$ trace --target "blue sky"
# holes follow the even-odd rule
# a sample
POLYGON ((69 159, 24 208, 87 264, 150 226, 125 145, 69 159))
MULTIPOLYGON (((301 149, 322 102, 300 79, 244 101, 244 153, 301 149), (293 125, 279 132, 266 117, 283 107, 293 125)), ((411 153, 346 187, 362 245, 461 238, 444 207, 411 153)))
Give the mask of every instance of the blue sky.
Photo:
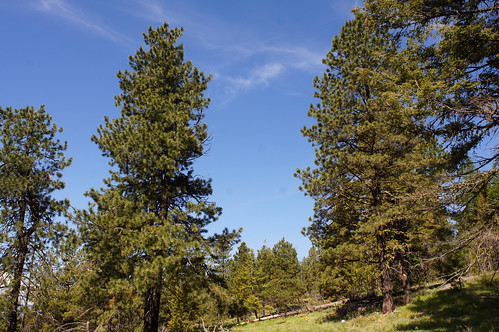
POLYGON ((185 57, 201 70, 213 76, 206 93, 212 100, 205 117, 212 138, 207 155, 195 164, 196 174, 213 178, 214 194, 211 199, 225 210, 219 221, 209 228, 219 232, 223 227, 236 228, 243 227, 242 240, 257 251, 263 244, 271 246, 283 237, 294 244, 301 258, 307 254, 311 242, 300 233, 312 214, 313 202, 297 189, 301 182, 292 176, 296 169, 313 165, 314 150, 300 132, 301 127, 312 123, 306 114, 314 98, 313 78, 325 71, 321 62, 330 48, 330 43, 345 21, 352 18, 351 8, 360 5, 360 1, 334 0, 291 1, 273 0, 229 1, 177 0, 0 0, 0 7, 0 74, 0 106, 18 108, 45 104, 55 123, 64 128, 61 138, 68 142, 67 156, 73 157, 73 164, 63 174, 67 187, 61 195, 69 198, 76 208, 86 208, 87 200, 82 193, 93 187, 98 188, 108 173, 107 161, 90 139, 105 116, 119 117, 119 109, 114 106, 114 97, 119 94, 116 72, 128 68, 128 59, 143 43, 142 34, 150 26, 156 27, 167 21, 172 27, 184 27, 185 57))

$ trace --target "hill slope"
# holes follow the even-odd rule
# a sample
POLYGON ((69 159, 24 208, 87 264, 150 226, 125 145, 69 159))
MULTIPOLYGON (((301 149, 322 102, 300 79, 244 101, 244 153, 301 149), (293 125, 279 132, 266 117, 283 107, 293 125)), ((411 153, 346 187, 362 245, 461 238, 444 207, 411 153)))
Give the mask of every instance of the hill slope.
POLYGON ((412 330, 425 331, 499 331, 499 278, 492 279, 488 276, 467 284, 461 289, 442 289, 428 290, 414 294, 412 302, 407 305, 398 307, 395 313, 383 316, 377 309, 361 313, 351 313, 341 317, 336 312, 334 308, 318 312, 297 315, 292 317, 254 323, 242 326, 234 326, 229 331, 251 332, 280 331, 301 332, 340 331, 408 331, 412 330))

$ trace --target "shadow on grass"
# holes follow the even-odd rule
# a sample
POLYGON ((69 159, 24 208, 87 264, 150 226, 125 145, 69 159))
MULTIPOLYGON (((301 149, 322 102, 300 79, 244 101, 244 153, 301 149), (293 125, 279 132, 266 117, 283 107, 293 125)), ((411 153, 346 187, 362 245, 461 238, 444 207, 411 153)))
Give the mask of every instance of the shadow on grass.
POLYGON ((468 286, 463 289, 454 289, 442 290, 422 299, 416 299, 409 305, 408 309, 415 314, 414 318, 410 323, 397 326, 398 330, 404 331, 417 329, 447 331, 499 331, 499 300, 497 284, 485 287, 483 283, 468 286))
POLYGON ((347 302, 340 306, 330 314, 320 320, 320 323, 335 322, 352 319, 364 315, 369 314, 376 311, 380 310, 382 302, 382 298, 374 296, 368 296, 366 297, 362 297, 349 299, 347 302))
MULTIPOLYGON (((365 297, 359 297, 350 299, 345 303, 337 308, 334 312, 321 319, 320 323, 336 322, 353 319, 362 316, 368 315, 375 312, 381 312, 382 308, 383 298, 380 296, 367 296, 365 297)), ((403 306, 408 303, 411 296, 405 295, 402 293, 394 295, 394 301, 395 307, 403 306)))

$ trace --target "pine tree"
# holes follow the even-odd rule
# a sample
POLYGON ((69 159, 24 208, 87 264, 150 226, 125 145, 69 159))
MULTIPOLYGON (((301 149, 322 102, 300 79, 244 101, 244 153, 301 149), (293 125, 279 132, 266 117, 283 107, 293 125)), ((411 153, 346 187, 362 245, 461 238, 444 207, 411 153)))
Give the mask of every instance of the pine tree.
POLYGON ((321 248, 324 259, 328 261, 328 273, 331 281, 338 290, 353 292, 360 289, 364 293, 381 291, 383 295, 383 312, 393 312, 393 288, 404 289, 408 287, 410 264, 414 251, 412 246, 421 242, 423 236, 431 238, 435 230, 445 226, 442 218, 426 209, 438 203, 431 197, 421 200, 418 192, 438 185, 436 177, 440 161, 437 143, 433 136, 425 134, 423 124, 429 113, 424 103, 418 103, 418 93, 427 83, 410 57, 398 51, 398 39, 362 13, 356 13, 355 20, 346 23, 338 36, 333 39, 332 48, 324 61, 327 66, 326 73, 315 81, 319 104, 310 108, 309 115, 318 122, 302 132, 316 148, 316 169, 298 170, 297 175, 303 182, 303 190, 315 200, 314 216, 307 232, 314 244, 321 248))
POLYGON ((213 237, 214 243, 210 261, 213 272, 209 288, 209 298, 204 300, 205 314, 204 322, 210 322, 214 325, 223 324, 223 319, 228 317, 232 299, 229 290, 231 256, 231 252, 236 244, 240 242, 240 238, 241 228, 236 232, 230 232, 225 228, 221 234, 217 234, 213 237))
POLYGON ((416 1, 367 0, 365 11, 381 24, 389 27, 396 33, 411 41, 409 48, 419 59, 422 70, 434 83, 426 90, 424 98, 432 102, 435 112, 433 120, 428 124, 441 138, 450 151, 449 165, 458 171, 459 166, 467 165, 471 157, 475 165, 475 172, 489 165, 491 169, 483 176, 478 171, 476 177, 465 176, 470 184, 467 189, 473 187, 486 188, 482 181, 489 182, 497 171, 496 165, 499 155, 496 142, 488 140, 497 133, 499 122, 497 108, 499 92, 499 63, 498 58, 499 46, 497 42, 499 35, 499 1, 465 0, 416 1))
POLYGON ((0 193, 0 245, 2 253, 0 257, 0 269, 7 281, 8 302, 6 310, 7 316, 5 330, 11 332, 18 331, 18 311, 21 304, 21 297, 26 297, 29 292, 25 282, 31 267, 37 259, 36 254, 44 250, 51 241, 57 241, 64 229, 61 223, 54 219, 65 211, 69 203, 65 200, 57 200, 52 196, 55 191, 64 188, 64 183, 60 180, 62 170, 71 163, 63 156, 67 146, 55 137, 61 131, 53 122, 42 106, 36 111, 32 106, 20 109, 0 108, 0 182, 2 186, 0 193))
POLYGON ((490 184, 476 195, 468 195, 464 197, 469 201, 464 210, 456 215, 457 243, 466 243, 466 250, 463 251, 463 260, 458 270, 453 273, 458 276, 465 272, 472 273, 473 276, 496 271, 499 267, 498 255, 499 247, 497 243, 497 236, 499 228, 499 177, 496 176, 490 184))
POLYGON ((235 244, 237 244, 240 240, 240 235, 242 231, 242 227, 238 231, 234 232, 235 231, 230 232, 228 229, 224 229, 221 234, 217 234, 213 237, 214 243, 212 252, 211 257, 213 268, 215 272, 220 279, 219 281, 223 284, 225 283, 228 276, 229 270, 229 261, 231 256, 231 252, 235 244))
POLYGON ((301 279, 304 285, 307 294, 309 298, 308 300, 312 302, 311 304, 319 303, 322 299, 320 295, 321 291, 321 280, 323 269, 321 265, 319 249, 313 246, 310 249, 307 256, 303 260, 300 265, 301 267, 301 279))
POLYGON ((272 276, 272 272, 275 267, 274 256, 273 252, 271 248, 264 244, 257 252, 256 259, 257 288, 257 293, 262 302, 262 314, 265 315, 276 312, 276 310, 272 296, 273 293, 270 284, 272 276))
POLYGON ((216 220, 222 210, 207 200, 212 191, 210 180, 194 175, 193 162, 203 155, 207 136, 206 126, 202 121, 209 100, 203 96, 209 79, 188 61, 184 61, 183 46, 177 43, 182 33, 181 29, 171 29, 165 24, 156 29, 151 28, 144 36, 146 49, 140 47, 136 54, 130 57, 130 70, 117 72, 122 93, 116 97, 116 105, 121 107, 121 117, 112 120, 107 118, 93 138, 105 156, 110 158, 111 177, 105 181, 106 187, 99 190, 92 189, 88 194, 94 202, 90 208, 79 217, 82 221, 81 229, 89 256, 95 265, 94 286, 100 288, 107 304, 102 319, 123 324, 128 318, 130 326, 125 329, 134 328, 137 324, 137 311, 142 313, 143 331, 158 331, 162 303, 169 302, 176 292, 165 287, 167 280, 175 280, 184 268, 195 270, 207 268, 205 260, 214 241, 205 236, 207 225, 216 220))
POLYGON ((239 246, 237 251, 231 260, 229 266, 229 279, 228 284, 229 288, 229 292, 233 298, 230 311, 231 314, 239 319, 244 317, 253 312, 257 318, 258 317, 257 313, 261 305, 261 301, 257 296, 257 285, 258 281, 254 251, 248 247, 244 241, 239 246))
POLYGON ((296 251, 292 244, 283 238, 274 245, 270 251, 265 246, 258 252, 257 261, 257 265, 259 268, 260 281, 262 290, 261 293, 266 304, 278 311, 283 311, 299 307, 299 299, 304 292, 304 288, 300 278, 300 267, 296 251))
MULTIPOLYGON (((499 95, 499 43, 499 1, 465 0, 421 1, 417 0, 398 1, 384 0, 366 0, 364 10, 380 24, 384 25, 409 42, 406 47, 420 64, 421 70, 425 75, 425 80, 433 82, 425 87, 425 91, 419 98, 430 102, 434 111, 433 115, 426 125, 427 129, 436 133, 448 152, 448 166, 451 172, 446 190, 441 194, 449 207, 457 207, 457 214, 454 218, 463 219, 459 214, 474 208, 466 206, 474 203, 473 196, 486 196, 487 189, 498 173, 499 149, 495 138, 499 127, 498 99, 499 95)), ((489 237, 488 230, 495 227, 493 219, 489 219, 490 224, 482 228, 461 232, 453 248, 448 251, 451 255, 456 249, 466 247, 472 238, 489 237)), ((443 253, 441 258, 446 258, 447 254, 443 253)), ((466 251, 478 249, 472 247, 466 251)))

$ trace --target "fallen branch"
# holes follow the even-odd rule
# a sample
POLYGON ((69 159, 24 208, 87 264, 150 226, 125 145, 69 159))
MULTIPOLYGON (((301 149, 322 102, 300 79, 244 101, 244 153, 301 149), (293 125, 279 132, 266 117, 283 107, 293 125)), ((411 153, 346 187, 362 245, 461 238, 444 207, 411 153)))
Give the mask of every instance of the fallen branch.
POLYGON ((272 319, 292 316, 307 312, 312 312, 322 310, 333 307, 341 305, 347 302, 350 299, 344 299, 329 303, 313 306, 297 310, 282 313, 261 317, 253 320, 247 321, 237 324, 238 325, 243 325, 272 319))

